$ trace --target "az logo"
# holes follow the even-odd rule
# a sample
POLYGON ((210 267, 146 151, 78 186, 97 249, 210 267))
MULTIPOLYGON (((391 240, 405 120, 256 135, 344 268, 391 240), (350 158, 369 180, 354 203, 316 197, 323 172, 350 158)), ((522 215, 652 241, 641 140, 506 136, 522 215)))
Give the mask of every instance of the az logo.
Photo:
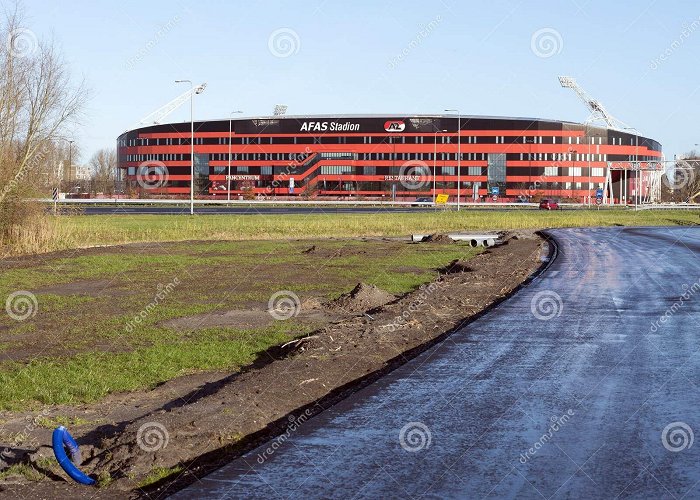
POLYGON ((384 127, 387 132, 400 132, 404 131, 405 127, 405 123, 402 121, 389 121, 385 122, 384 127))

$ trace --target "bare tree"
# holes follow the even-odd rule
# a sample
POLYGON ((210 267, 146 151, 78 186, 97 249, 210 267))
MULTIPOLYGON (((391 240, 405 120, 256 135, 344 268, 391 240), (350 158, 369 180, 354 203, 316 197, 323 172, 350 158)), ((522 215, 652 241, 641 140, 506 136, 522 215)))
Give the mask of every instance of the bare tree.
POLYGON ((114 192, 115 180, 116 176, 117 160, 116 152, 114 148, 103 148, 94 153, 89 162, 92 172, 91 178, 92 184, 92 190, 95 192, 102 192, 111 196, 114 192))
POLYGON ((667 196, 671 201, 682 202, 696 202, 700 197, 700 154, 694 150, 692 150, 676 160, 674 166, 674 170, 664 173, 663 183, 667 190, 667 196))
POLYGON ((42 174, 53 171, 61 141, 78 122, 88 96, 84 83, 73 84, 65 64, 52 42, 44 42, 24 26, 21 9, 15 4, 10 10, 0 11, 0 106, 0 240, 7 242, 16 232, 16 226, 33 221, 43 212, 31 208, 26 198, 47 182, 42 174))

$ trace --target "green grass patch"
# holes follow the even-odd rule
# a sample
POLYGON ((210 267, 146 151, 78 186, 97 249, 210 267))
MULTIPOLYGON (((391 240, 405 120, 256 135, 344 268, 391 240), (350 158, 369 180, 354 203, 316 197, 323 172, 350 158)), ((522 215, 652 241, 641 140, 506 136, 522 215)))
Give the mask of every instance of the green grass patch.
MULTIPOLYGON (((416 245, 398 241, 347 239, 331 240, 177 242, 136 247, 132 253, 109 248, 79 253, 74 257, 43 258, 28 265, 21 262, 0 274, 0 299, 17 289, 34 291, 38 305, 36 314, 21 322, 0 314, 0 348, 4 355, 0 365, 0 409, 18 410, 45 405, 90 403, 99 400, 111 393, 148 389, 178 376, 209 370, 235 370, 254 361, 260 352, 320 327, 315 323, 290 320, 246 330, 232 328, 197 328, 171 327, 170 320, 233 310, 265 309, 273 292, 290 290, 304 300, 310 297, 334 298, 351 290, 358 282, 370 283, 395 294, 403 294, 436 277, 437 270, 456 258, 470 258, 479 251, 462 244, 436 244, 416 245), (180 281, 166 296, 157 300, 159 292, 176 278, 180 281), (314 252, 304 252, 314 245, 314 252)), ((55 418, 43 422, 48 428, 63 423, 55 418)))
POLYGON ((171 468, 163 467, 154 467, 144 479, 138 483, 138 487, 143 488, 158 482, 168 477, 173 475, 178 474, 183 470, 182 466, 169 467, 171 468))
POLYGON ((0 480, 15 476, 19 476, 34 482, 44 480, 45 475, 38 471, 30 465, 24 464, 14 464, 0 471, 0 480))
POLYGON ((63 416, 47 417, 41 416, 36 418, 37 425, 44 428, 53 429, 59 426, 70 427, 97 423, 97 421, 92 421, 78 417, 67 417, 63 416))
POLYGON ((274 345, 278 345, 296 336, 308 334, 308 328, 296 326, 291 321, 276 322, 268 328, 257 330, 240 330, 216 328, 199 331, 195 340, 172 342, 161 342, 152 346, 122 353, 96 352, 79 354, 67 359, 37 359, 25 364, 13 363, 4 365, 0 375, 0 409, 15 410, 40 404, 76 404, 96 401, 110 393, 151 388, 160 383, 185 374, 206 370, 232 370, 251 363, 259 353, 274 345))
POLYGON ((679 223, 700 223, 698 212, 683 210, 653 210, 635 211, 623 209, 541 211, 535 210, 493 211, 473 210, 403 213, 288 215, 229 215, 175 216, 143 215, 65 216, 54 219, 53 224, 62 237, 55 240, 56 249, 71 248, 90 245, 156 241, 211 240, 267 240, 297 238, 377 236, 397 236, 421 232, 427 233, 475 229, 481 230, 587 226, 632 225, 675 225, 679 223))

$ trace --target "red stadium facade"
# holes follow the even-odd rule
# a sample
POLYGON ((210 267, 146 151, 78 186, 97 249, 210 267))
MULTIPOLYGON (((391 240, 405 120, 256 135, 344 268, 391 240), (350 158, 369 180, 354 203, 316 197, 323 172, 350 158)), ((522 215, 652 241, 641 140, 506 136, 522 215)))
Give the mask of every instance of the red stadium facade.
MULTIPOLYGON (((318 116, 280 116, 195 122, 194 156, 195 196, 203 198, 227 198, 271 196, 358 197, 407 200, 446 193, 453 202, 459 190, 464 202, 496 196, 501 200, 531 199, 536 195, 583 201, 604 187, 610 162, 651 161, 662 159, 661 145, 654 140, 623 131, 578 123, 522 118, 467 116, 446 115, 386 116, 352 115, 318 116), (458 120, 461 124, 458 138, 458 120)), ((189 196, 191 183, 190 122, 145 127, 126 132, 118 138, 118 155, 121 179, 131 188, 153 195, 189 196)), ((612 197, 616 200, 635 192, 635 179, 612 169, 611 176, 612 197)))

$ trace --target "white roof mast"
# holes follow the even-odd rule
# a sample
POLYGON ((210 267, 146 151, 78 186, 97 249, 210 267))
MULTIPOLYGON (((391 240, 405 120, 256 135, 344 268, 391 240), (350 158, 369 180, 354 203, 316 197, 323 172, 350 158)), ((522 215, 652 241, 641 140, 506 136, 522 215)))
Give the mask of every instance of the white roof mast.
POLYGON ((176 110, 186 102, 187 102, 192 94, 201 94, 206 87, 207 83, 203 83, 192 88, 155 111, 151 113, 139 121, 137 125, 131 128, 133 129, 151 125, 155 125, 160 124, 162 120, 176 110))
POLYGON ((572 89, 585 104, 591 112, 591 114, 585 123, 592 123, 596 122, 603 123, 609 128, 620 130, 632 129, 621 121, 612 116, 605 108, 601 102, 588 95, 583 88, 579 86, 573 77, 565 76, 559 76, 558 78, 562 87, 572 89))

